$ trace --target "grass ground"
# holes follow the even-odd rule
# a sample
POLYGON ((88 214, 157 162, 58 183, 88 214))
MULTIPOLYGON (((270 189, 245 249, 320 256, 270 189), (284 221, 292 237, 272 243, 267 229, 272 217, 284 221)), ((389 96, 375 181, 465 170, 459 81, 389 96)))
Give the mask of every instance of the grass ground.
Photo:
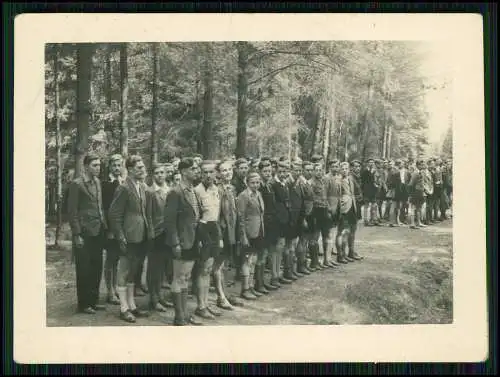
MULTIPOLYGON (((225 312, 223 316, 205 323, 212 325, 276 325, 291 324, 295 325, 356 324, 435 324, 452 322, 452 224, 450 219, 441 223, 418 230, 412 230, 407 227, 394 228, 382 227, 359 227, 356 244, 358 252, 366 258, 362 261, 342 266, 336 270, 328 269, 316 272, 272 293, 231 312, 225 312)), ((64 239, 58 249, 48 248, 46 260, 47 288, 47 326, 145 326, 170 325, 173 320, 173 308, 166 313, 153 313, 151 317, 138 320, 136 324, 126 324, 118 319, 118 307, 109 305, 106 311, 93 315, 75 314, 76 299, 74 267, 71 263, 70 242, 64 239)), ((140 307, 147 308, 147 297, 138 297, 137 301, 140 307)), ((195 301, 191 297, 189 305, 194 310, 195 301)), ((49 230, 46 237, 52 238, 49 230)), ((210 299, 215 302, 215 293, 210 299)), ((104 299, 104 285, 101 290, 104 299)), ((232 286, 229 291, 236 292, 232 286)))

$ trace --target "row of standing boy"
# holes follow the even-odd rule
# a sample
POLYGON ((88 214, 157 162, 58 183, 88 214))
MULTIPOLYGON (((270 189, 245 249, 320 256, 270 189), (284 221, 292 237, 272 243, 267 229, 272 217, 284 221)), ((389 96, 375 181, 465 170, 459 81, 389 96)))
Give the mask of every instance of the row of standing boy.
POLYGON ((203 161, 200 157, 180 159, 169 164, 158 164, 153 169, 153 178, 150 187, 145 184, 146 168, 140 156, 131 156, 125 161, 126 179, 122 174, 124 162, 120 155, 114 155, 108 160, 109 178, 99 181, 101 162, 98 156, 89 154, 84 159, 85 174, 70 185, 68 207, 75 254, 78 308, 80 312, 92 314, 107 307, 98 303, 102 269, 102 252, 106 249, 104 275, 107 291, 106 303, 120 305, 120 318, 127 322, 135 322, 137 318, 149 316, 149 311, 139 309, 135 302, 135 295, 149 294, 150 311, 166 311, 173 306, 175 312, 174 325, 200 324, 242 304, 246 300, 254 300, 319 269, 330 268, 364 259, 353 249, 357 225, 364 211, 366 225, 378 224, 379 201, 391 204, 396 226, 399 222, 398 212, 408 213, 411 225, 420 226, 419 210, 429 195, 425 188, 418 194, 426 176, 420 160, 408 176, 399 160, 388 168, 384 186, 379 161, 368 160, 366 168, 361 172, 361 162, 343 163, 332 161, 326 174, 323 160, 319 155, 306 162, 269 159, 263 158, 258 161, 203 161), (230 262, 236 269, 235 281, 242 285, 239 297, 227 295, 224 268, 230 262), (198 303, 193 314, 187 310, 189 282, 198 303), (209 304, 208 295, 211 282, 217 294, 216 308, 209 304), (165 277, 170 287, 170 295, 165 299, 161 288, 165 277), (147 287, 140 282, 147 256, 147 287), (265 272, 270 270, 270 280, 266 282, 265 272), (379 193, 388 187, 383 199, 379 193))

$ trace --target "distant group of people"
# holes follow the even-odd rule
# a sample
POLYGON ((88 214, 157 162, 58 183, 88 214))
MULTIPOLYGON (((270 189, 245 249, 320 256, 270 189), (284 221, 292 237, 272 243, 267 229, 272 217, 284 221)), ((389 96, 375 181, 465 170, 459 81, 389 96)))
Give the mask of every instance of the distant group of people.
POLYGON ((68 198, 68 212, 75 256, 78 309, 81 313, 93 314, 98 310, 105 310, 106 306, 99 303, 99 290, 103 268, 107 292, 106 303, 119 306, 119 316, 124 321, 132 323, 154 311, 164 312, 171 308, 175 310, 174 325, 198 325, 250 300, 255 300, 316 271, 364 260, 355 247, 357 226, 362 219, 367 226, 381 225, 387 220, 392 227, 406 224, 415 229, 445 219, 452 200, 452 161, 444 163, 439 159, 413 161, 406 159, 391 161, 368 159, 363 167, 360 161, 342 162, 336 160, 325 162, 320 155, 313 156, 309 161, 267 158, 212 161, 203 160, 201 156, 188 157, 153 166, 151 184, 146 184, 147 169, 142 158, 136 154, 123 159, 121 155, 110 156, 108 163, 109 176, 100 181, 101 159, 97 155, 89 154, 84 157, 84 174, 70 184, 68 198), (149 294, 149 311, 137 308, 135 296, 149 294), (189 287, 197 302, 196 309, 192 314, 187 308, 189 287), (227 264, 235 268, 234 281, 226 282, 224 271, 227 264), (228 283, 241 285, 239 295, 227 294, 228 283), (211 305, 208 299, 211 286, 217 294, 216 306, 211 305), (142 285, 142 276, 147 257, 147 286, 142 285), (161 292, 165 284, 170 288, 168 297, 161 292), (103 249, 107 255, 103 267, 103 249))

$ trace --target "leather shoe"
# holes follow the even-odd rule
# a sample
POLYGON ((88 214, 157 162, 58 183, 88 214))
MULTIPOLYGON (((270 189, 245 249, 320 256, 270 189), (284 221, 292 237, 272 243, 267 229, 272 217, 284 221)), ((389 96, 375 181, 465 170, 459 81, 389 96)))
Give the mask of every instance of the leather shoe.
POLYGON ((233 311, 234 309, 234 307, 227 301, 220 301, 220 299, 217 303, 217 306, 222 309, 230 311, 233 311))
POLYGON ((354 262, 355 260, 348 256, 346 256, 345 259, 349 262, 354 262))
POLYGON ((360 261, 358 260, 361 260, 365 258, 361 256, 356 253, 352 253, 349 257, 352 259, 360 261))
POLYGON ((268 284, 264 283, 264 285, 265 289, 269 291, 270 293, 270 291, 274 291, 278 289, 279 287, 276 286, 272 284, 268 284))
POLYGON ((186 323, 189 324, 197 326, 202 326, 203 324, 204 323, 195 318, 195 316, 188 316, 186 319, 186 323))
POLYGON ((221 312, 210 306, 207 306, 208 313, 209 311, 213 316, 218 317, 222 316, 222 312, 221 312))
POLYGON ((281 285, 278 279, 271 279, 270 284, 273 288, 274 286, 276 290, 277 289, 281 288, 281 285))
POLYGON ((215 317, 209 312, 207 308, 205 308, 201 309, 197 308, 194 313, 197 316, 206 319, 215 319, 215 317))
POLYGON ((106 309, 107 308, 103 305, 97 304, 95 305, 93 305, 92 308, 93 309, 96 311, 105 311, 106 309))
POLYGON ((266 295, 270 293, 268 289, 266 289, 265 285, 263 285, 257 289, 254 289, 259 293, 260 293, 264 295, 266 295))
POLYGON ((94 310, 92 307, 88 307, 83 309, 79 312, 86 314, 96 314, 95 308, 94 310))
POLYGON ((143 311, 137 308, 129 311, 136 317, 139 318, 144 318, 149 317, 150 313, 146 311, 143 311))
POLYGON ((241 293, 240 297, 246 300, 256 300, 257 298, 257 297, 253 295, 250 291, 251 290, 246 290, 241 293))
POLYGON ((186 321, 184 319, 180 318, 174 318, 174 320, 173 325, 176 326, 184 326, 186 325, 186 321))
POLYGON ((155 304, 156 305, 150 304, 150 309, 159 312, 165 312, 167 311, 165 307, 159 302, 155 304))
POLYGON ((243 307, 244 305, 245 304, 238 299, 238 298, 231 296, 229 297, 227 297, 228 302, 233 306, 238 307, 243 307))
POLYGON ((105 301, 109 304, 114 305, 120 305, 120 303, 119 299, 118 299, 114 296, 108 296, 107 300, 105 301))
POLYGON ((264 293, 261 293, 257 291, 253 288, 250 288, 250 292, 255 296, 258 298, 264 295, 262 294, 264 293))
POLYGON ((128 310, 124 312, 120 312, 120 319, 126 322, 131 323, 135 323, 136 321, 136 319, 134 315, 128 310))
POLYGON ((159 302, 164 308, 173 308, 174 306, 175 305, 171 302, 166 300, 160 299, 159 302))
POLYGON ((350 263, 344 258, 339 258, 337 261, 339 263, 346 264, 350 263))
POLYGON ((279 282, 282 284, 291 284, 292 282, 292 280, 290 280, 284 277, 280 277, 282 278, 279 278, 279 282))

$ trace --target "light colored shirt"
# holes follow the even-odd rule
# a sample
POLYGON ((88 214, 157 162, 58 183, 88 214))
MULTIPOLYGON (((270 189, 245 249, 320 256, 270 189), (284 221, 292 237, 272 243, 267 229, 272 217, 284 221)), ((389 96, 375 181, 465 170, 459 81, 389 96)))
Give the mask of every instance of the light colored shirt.
POLYGON ((166 197, 166 196, 171 189, 166 183, 162 186, 160 186, 154 182, 153 183, 153 189, 155 192, 160 191, 161 191, 162 195, 166 197))
POLYGON ((402 168, 399 170, 400 174, 400 178, 402 183, 405 183, 405 179, 406 169, 404 168, 402 168))
POLYGON ((200 222, 215 222, 219 221, 220 211, 220 197, 218 187, 214 184, 207 187, 201 182, 195 189, 200 199, 200 205, 201 209, 200 222))

